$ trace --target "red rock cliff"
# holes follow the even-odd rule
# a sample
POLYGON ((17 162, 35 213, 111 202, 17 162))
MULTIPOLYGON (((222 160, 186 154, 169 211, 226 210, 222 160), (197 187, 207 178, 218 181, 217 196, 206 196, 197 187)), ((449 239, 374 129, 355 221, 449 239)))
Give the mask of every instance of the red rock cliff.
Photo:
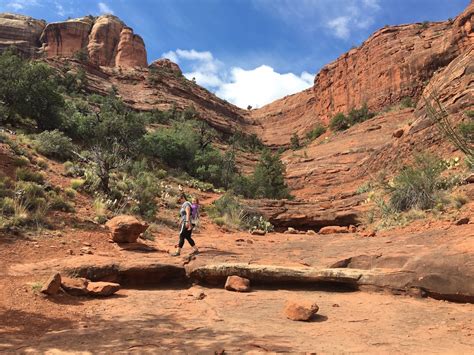
POLYGON ((417 100, 422 93, 424 88, 436 71, 445 67, 453 60, 474 45, 474 2, 471 3, 464 12, 453 21, 434 23, 405 25, 386 27, 376 32, 358 48, 350 50, 335 61, 323 67, 316 77, 312 91, 312 101, 308 97, 308 92, 304 91, 277 101, 251 112, 252 117, 260 127, 255 131, 268 132, 261 135, 266 143, 272 145, 288 144, 293 133, 301 135, 310 130, 319 120, 326 123, 338 112, 347 113, 350 109, 359 107, 366 103, 372 111, 379 111, 383 108, 398 102, 404 97, 411 97, 417 100), (275 131, 275 126, 286 128, 275 131), (273 128, 274 134, 268 134, 273 128), (305 110, 310 108, 311 112, 305 110))

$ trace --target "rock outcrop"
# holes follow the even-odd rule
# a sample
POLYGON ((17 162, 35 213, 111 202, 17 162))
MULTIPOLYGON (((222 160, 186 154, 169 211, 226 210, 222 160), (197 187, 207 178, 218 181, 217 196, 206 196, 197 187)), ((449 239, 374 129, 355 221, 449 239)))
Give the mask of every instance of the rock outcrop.
POLYGON ((118 18, 111 15, 105 15, 97 17, 89 16, 46 24, 44 21, 36 20, 27 16, 8 14, 0 14, 0 50, 13 45, 30 57, 35 57, 41 53, 48 58, 62 57, 70 58, 79 53, 83 56, 88 58, 91 63, 98 66, 121 67, 147 67, 147 55, 143 39, 137 35, 118 18))
POLYGON ((40 46, 39 39, 46 25, 44 21, 31 18, 32 17, 6 13, 0 14, 0 50, 13 46, 23 53, 28 56, 34 56, 40 46))
POLYGON ((88 42, 89 34, 93 24, 93 18, 89 17, 85 17, 83 18, 73 19, 62 22, 49 23, 45 28, 40 38, 40 42, 43 44, 42 50, 47 57, 72 57, 82 51, 86 51, 86 47, 88 42))
POLYGON ((133 33, 133 29, 126 27, 122 29, 120 36, 120 40, 117 49, 117 54, 115 64, 115 66, 120 67, 146 67, 147 65, 145 46, 143 39, 139 36, 133 33))
POLYGON ((96 65, 105 66, 114 66, 117 49, 120 39, 120 35, 124 25, 117 17, 109 15, 105 15, 99 17, 96 19, 89 35, 89 39, 87 47, 90 61, 96 65))
POLYGON ((163 71, 167 72, 180 76, 182 75, 182 72, 178 64, 177 64, 166 58, 160 58, 160 59, 153 61, 149 66, 149 68, 153 70, 154 69, 158 71, 163 71))

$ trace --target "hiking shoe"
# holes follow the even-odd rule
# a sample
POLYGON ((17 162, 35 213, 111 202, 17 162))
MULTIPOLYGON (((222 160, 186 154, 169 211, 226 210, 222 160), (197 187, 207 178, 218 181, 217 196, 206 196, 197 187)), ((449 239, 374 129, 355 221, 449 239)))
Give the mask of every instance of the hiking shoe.
POLYGON ((173 253, 172 252, 171 256, 180 256, 180 252, 177 252, 177 251, 173 253))
POLYGON ((195 250, 193 251, 188 255, 192 256, 197 255, 199 254, 199 250, 195 250))

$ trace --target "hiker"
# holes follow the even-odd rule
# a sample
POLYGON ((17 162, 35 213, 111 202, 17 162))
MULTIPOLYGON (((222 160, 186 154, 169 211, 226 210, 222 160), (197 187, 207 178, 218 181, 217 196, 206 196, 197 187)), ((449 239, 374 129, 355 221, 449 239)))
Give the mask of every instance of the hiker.
POLYGON ((200 209, 199 199, 195 197, 193 197, 191 203, 192 201, 191 210, 191 223, 196 230, 198 230, 200 226, 200 213, 199 209, 200 209))
POLYGON ((186 239, 193 248, 191 255, 199 254, 199 251, 195 244, 194 240, 192 238, 192 234, 193 226, 191 222, 192 205, 187 199, 185 193, 182 193, 179 198, 178 202, 181 204, 179 224, 180 224, 180 228, 179 243, 176 250, 171 256, 179 256, 184 245, 186 239))

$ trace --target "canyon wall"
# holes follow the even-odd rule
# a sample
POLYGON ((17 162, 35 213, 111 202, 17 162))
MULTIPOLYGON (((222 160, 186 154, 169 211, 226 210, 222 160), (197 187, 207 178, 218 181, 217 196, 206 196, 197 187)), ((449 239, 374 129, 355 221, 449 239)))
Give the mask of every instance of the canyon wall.
POLYGON ((270 145, 287 145, 293 132, 301 136, 319 122, 327 124, 334 115, 340 112, 345 113, 366 103, 371 110, 377 112, 399 101, 406 96, 417 101, 433 75, 474 45, 474 2, 471 1, 466 10, 455 19, 437 23, 423 23, 385 27, 377 31, 364 42, 360 47, 352 49, 321 69, 315 78, 311 97, 307 90, 274 102, 250 113, 257 124, 256 132, 261 132, 265 142, 270 145), (276 119, 280 127, 286 127, 276 134, 275 127, 276 119), (310 110, 302 112, 302 106, 310 110), (273 130, 275 134, 267 134, 273 130))

